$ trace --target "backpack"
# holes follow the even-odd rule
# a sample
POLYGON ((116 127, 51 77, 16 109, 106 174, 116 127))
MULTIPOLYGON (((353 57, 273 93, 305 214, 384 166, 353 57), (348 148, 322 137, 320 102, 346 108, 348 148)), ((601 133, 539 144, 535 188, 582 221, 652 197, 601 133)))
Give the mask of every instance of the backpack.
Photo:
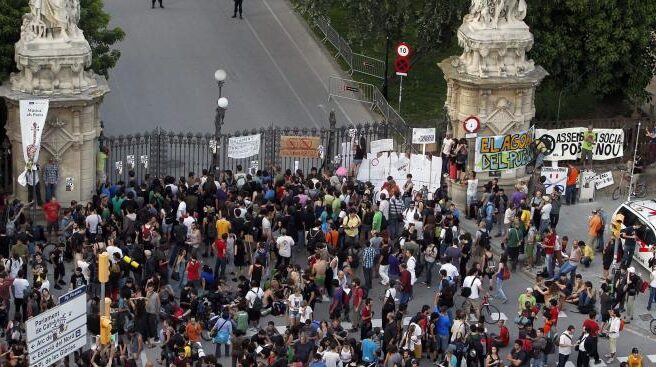
POLYGON ((216 239, 218 234, 215 223, 216 221, 213 215, 208 218, 207 224, 207 228, 206 233, 208 238, 215 239, 216 239))
POLYGON ((244 186, 246 182, 246 178, 245 175, 239 175, 236 181, 236 185, 238 189, 240 189, 244 186))
POLYGON ((533 345, 533 341, 528 338, 526 338, 522 340, 522 348, 526 353, 529 358, 532 358, 533 356, 534 350, 533 345))
POLYGON ((317 244, 320 243, 324 242, 324 238, 323 233, 320 229, 316 229, 312 228, 308 233, 308 236, 306 244, 308 251, 313 252, 316 248, 317 244))
POLYGON ((554 353, 556 349, 555 346, 555 342, 559 337, 559 335, 556 335, 550 338, 546 338, 546 345, 544 351, 545 354, 550 354, 554 353))
POLYGON ((571 343, 571 337, 565 333, 564 332, 560 334, 554 336, 553 341, 554 346, 560 346, 560 336, 564 335, 565 336, 569 339, 571 343))
POLYGON ((245 333, 248 328, 248 313, 244 311, 240 311, 237 313, 236 320, 236 329, 240 331, 245 333))
POLYGON ((508 266, 504 266, 503 268, 502 275, 503 280, 507 280, 510 279, 511 275, 511 273, 508 266))
MULTIPOLYGON (((261 297, 259 297, 257 292, 253 292, 251 289, 251 292, 255 293, 256 297, 254 301, 253 302, 252 309, 257 312, 259 312, 261 311, 263 307, 263 303, 261 297)), ((259 290, 261 288, 258 288, 258 292, 259 290)))
POLYGON ((461 296, 465 298, 468 298, 472 293, 472 291, 471 286, 474 284, 475 280, 479 277, 474 277, 471 282, 469 286, 464 286, 464 282, 463 281, 463 286, 461 289, 461 296))
POLYGON ((478 246, 482 247, 486 247, 489 243, 490 245, 490 237, 488 232, 486 231, 482 231, 478 230, 481 234, 478 242, 478 246))
POLYGON ((448 227, 445 230, 444 243, 445 241, 446 245, 450 245, 453 243, 453 239, 454 237, 452 228, 448 227))

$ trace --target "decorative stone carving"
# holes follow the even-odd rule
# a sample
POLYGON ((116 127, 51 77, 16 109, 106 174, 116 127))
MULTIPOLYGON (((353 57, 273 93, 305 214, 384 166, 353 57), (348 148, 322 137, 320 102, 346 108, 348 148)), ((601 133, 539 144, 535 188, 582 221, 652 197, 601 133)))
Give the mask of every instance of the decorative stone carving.
POLYGON ((24 15, 21 30, 21 37, 15 46, 15 58, 19 73, 12 74, 10 80, 12 90, 33 94, 37 93, 52 94, 77 94, 97 85, 93 74, 85 70, 91 63, 91 49, 78 25, 80 14, 80 7, 79 0, 30 0, 30 12, 24 15))
POLYGON ((464 22, 469 23, 477 23, 487 28, 491 28, 495 29, 504 24, 523 21, 526 15, 527 7, 525 0, 472 0, 469 13, 464 18, 464 22))

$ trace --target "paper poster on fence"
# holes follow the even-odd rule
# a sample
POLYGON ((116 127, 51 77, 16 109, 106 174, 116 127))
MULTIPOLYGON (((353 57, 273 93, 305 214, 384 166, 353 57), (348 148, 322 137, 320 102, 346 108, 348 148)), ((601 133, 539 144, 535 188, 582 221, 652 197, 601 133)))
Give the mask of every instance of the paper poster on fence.
POLYGON ((381 152, 393 151, 393 139, 381 139, 379 140, 371 141, 370 146, 370 151, 373 155, 374 154, 381 152))
POLYGON ((319 147, 321 143, 321 138, 316 136, 281 136, 280 141, 280 157, 303 158, 316 158, 320 156, 319 147))
POLYGON ((564 193, 566 184, 568 168, 564 167, 542 167, 541 172, 541 176, 545 176, 546 180, 544 184, 545 188, 545 193, 550 194, 557 188, 562 193, 564 193))
POLYGON ((251 157, 259 154, 261 138, 261 134, 257 134, 253 135, 234 137, 229 138, 228 145, 228 157, 230 158, 239 159, 251 157))
POLYGON ((504 135, 481 137, 476 138, 475 147, 475 171, 480 172, 497 171, 514 169, 526 166, 532 161, 533 157, 530 147, 533 140, 533 126, 529 130, 516 133, 511 133, 504 135))
POLYGON ((412 154, 409 159, 406 154, 399 154, 395 152, 390 153, 374 154, 368 154, 361 164, 357 176, 357 180, 365 182, 370 181, 378 191, 389 176, 392 176, 398 185, 402 186, 405 181, 408 174, 412 174, 415 189, 419 190, 425 185, 431 193, 440 187, 442 162, 441 158, 437 157, 430 157, 419 154, 412 154))
MULTIPOLYGON (((587 128, 583 127, 576 127, 574 128, 555 129, 553 130, 537 129, 535 136, 547 149, 546 153, 545 160, 550 161, 573 160, 580 158, 581 152, 581 143, 583 139, 583 135, 587 128)), ((622 129, 593 129, 595 136, 595 144, 593 150, 593 160, 606 160, 623 157, 624 132, 622 129)))

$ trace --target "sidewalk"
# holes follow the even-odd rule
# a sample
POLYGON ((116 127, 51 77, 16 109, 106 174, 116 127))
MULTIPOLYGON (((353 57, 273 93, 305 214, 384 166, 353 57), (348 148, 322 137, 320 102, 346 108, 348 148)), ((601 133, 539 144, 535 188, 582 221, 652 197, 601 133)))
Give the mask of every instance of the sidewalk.
MULTIPOLYGON (((570 244, 574 240, 585 240, 587 236, 587 219, 593 209, 603 208, 609 219, 615 209, 621 204, 623 199, 615 201, 610 198, 603 197, 598 200, 591 202, 581 202, 571 206, 563 205, 560 212, 560 219, 556 229, 559 236, 567 235, 570 239, 570 244)), ((634 319, 631 323, 626 325, 627 329, 649 336, 653 335, 649 328, 649 323, 654 314, 646 309, 648 290, 646 294, 638 294, 634 309, 634 319)), ((584 280, 589 280, 598 286, 602 272, 601 254, 597 253, 590 267, 579 266, 577 270, 582 275, 584 280)), ((463 229, 473 234, 477 229, 476 221, 464 219, 460 224, 463 229)), ((493 249, 497 255, 503 252, 500 246, 501 238, 492 236, 491 240, 493 249)), ((643 267, 636 265, 636 270, 642 279, 649 281, 649 275, 643 267)), ((519 267, 520 271, 533 279, 536 274, 519 267)), ((608 227, 605 232, 605 240, 609 235, 608 227)), ((520 264, 524 257, 520 254, 520 264)), ((497 233, 495 227, 492 233, 497 233)))

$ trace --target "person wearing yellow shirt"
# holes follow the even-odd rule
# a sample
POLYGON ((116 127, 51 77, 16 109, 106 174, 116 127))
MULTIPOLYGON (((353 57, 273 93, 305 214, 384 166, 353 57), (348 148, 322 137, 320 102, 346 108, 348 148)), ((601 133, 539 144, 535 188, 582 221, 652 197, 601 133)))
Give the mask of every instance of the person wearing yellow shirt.
POLYGON ((628 362, 628 367, 643 367, 643 358, 640 354, 638 348, 633 347, 635 348, 632 348, 632 353, 628 357, 627 364, 628 362))
POLYGON ((222 216, 217 220, 216 224, 217 234, 217 238, 223 238, 223 233, 227 234, 230 232, 231 228, 231 224, 227 219, 222 216))
POLYGON ((358 236, 359 228, 361 224, 361 220, 357 214, 355 208, 351 208, 349 211, 348 216, 345 217, 342 223, 342 226, 346 235, 345 246, 357 245, 358 236))
POLYGON ((583 256, 580 261, 586 268, 590 266, 591 263, 594 259, 595 254, 594 250, 591 245, 584 245, 586 246, 582 246, 582 250, 583 256))

